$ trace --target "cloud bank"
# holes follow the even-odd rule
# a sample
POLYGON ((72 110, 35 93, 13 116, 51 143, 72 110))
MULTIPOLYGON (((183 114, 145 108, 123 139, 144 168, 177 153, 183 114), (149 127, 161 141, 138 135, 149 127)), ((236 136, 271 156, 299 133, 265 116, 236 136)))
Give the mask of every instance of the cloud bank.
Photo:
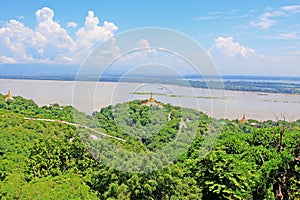
MULTIPOLYGON (((66 29, 62 27, 59 23, 54 20, 54 11, 47 7, 37 10, 35 14, 36 20, 36 24, 35 28, 29 28, 19 21, 14 19, 8 21, 4 26, 0 28, 0 43, 1 47, 0 52, 0 63, 39 63, 72 64, 79 64, 89 52, 98 44, 106 40, 114 35, 118 28, 114 23, 105 21, 101 26, 99 19, 95 16, 93 11, 89 11, 87 17, 86 17, 84 26, 78 29, 76 33, 76 37, 73 39, 66 29)), ((69 22, 67 26, 75 29, 78 25, 74 22, 69 22)))

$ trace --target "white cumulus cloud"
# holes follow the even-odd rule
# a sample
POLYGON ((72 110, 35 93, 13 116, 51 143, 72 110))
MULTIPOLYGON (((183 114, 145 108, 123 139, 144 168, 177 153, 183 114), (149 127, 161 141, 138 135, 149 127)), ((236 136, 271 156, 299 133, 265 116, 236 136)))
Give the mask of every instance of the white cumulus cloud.
POLYGON ((142 39, 140 39, 136 45, 136 53, 140 52, 140 54, 142 54, 144 56, 154 55, 158 53, 157 52, 156 49, 152 48, 148 40, 144 38, 142 39))
POLYGON ((219 37, 216 39, 214 44, 209 51, 209 54, 213 56, 214 55, 219 55, 229 57, 233 57, 240 56, 245 58, 247 57, 254 56, 255 54, 255 50, 247 47, 243 46, 237 42, 234 42, 234 41, 233 37, 219 37))
POLYGON ((42 46, 46 39, 46 38, 39 33, 25 26, 20 22, 16 20, 11 20, 7 22, 3 28, 0 28, 0 44, 1 46, 0 51, 0 55, 7 57, 11 57, 13 59, 17 61, 23 62, 32 61, 32 55, 36 53, 42 46))
POLYGON ((75 43, 71 37, 64 28, 62 28, 60 24, 59 24, 53 20, 54 14, 54 12, 49 8, 45 7, 40 10, 36 10, 36 19, 38 24, 36 28, 35 29, 36 32, 40 34, 46 39, 43 44, 39 52, 42 53, 42 58, 44 57, 48 57, 52 60, 55 60, 59 54, 68 54, 72 52, 75 52, 77 48, 77 44, 75 43))
POLYGON ((48 20, 52 20, 53 16, 54 18, 54 14, 53 10, 47 7, 42 8, 41 10, 37 10, 36 13, 35 12, 37 22, 47 21, 48 20))
POLYGON ((76 28, 77 27, 77 23, 76 23, 72 21, 68 22, 67 25, 69 27, 76 28))
POLYGON ((106 40, 110 38, 114 35, 114 32, 118 30, 118 28, 114 23, 105 21, 104 22, 102 26, 99 25, 99 21, 98 17, 95 16, 93 11, 89 11, 87 16, 85 20, 85 25, 76 32, 77 40, 78 45, 82 48, 87 51, 89 51, 97 44, 106 40))
POLYGON ((142 39, 137 43, 136 47, 137 45, 137 48, 149 48, 150 46, 150 45, 147 39, 142 39))
MULTIPOLYGON (((89 11, 85 21, 85 25, 76 32, 76 37, 74 38, 68 33, 64 27, 54 20, 55 15, 53 10, 47 7, 39 9, 35 12, 36 21, 36 25, 33 29, 26 26, 21 22, 13 19, 6 22, 0 29, 0 63, 28 63, 32 62, 37 63, 56 63, 60 64, 73 63, 79 64, 82 60, 97 44, 106 40, 114 35, 114 32, 118 30, 118 28, 114 23, 110 22, 104 21, 102 26, 99 25, 99 19, 95 16, 93 11, 89 11)), ((70 27, 76 27, 77 23, 70 21, 67 26, 70 27)))

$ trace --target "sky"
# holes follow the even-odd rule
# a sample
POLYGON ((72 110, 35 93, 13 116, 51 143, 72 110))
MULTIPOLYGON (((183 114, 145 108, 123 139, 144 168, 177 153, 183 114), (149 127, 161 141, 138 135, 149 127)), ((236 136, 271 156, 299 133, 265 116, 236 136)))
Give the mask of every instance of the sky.
MULTIPOLYGON (((83 1, 67 0, 62 1, 56 0, 5 0, 0 7, 0 63, 8 67, 13 64, 27 65, 31 64, 52 65, 80 65, 82 62, 97 45, 121 33, 134 29, 148 27, 158 27, 173 30, 183 34, 197 42, 210 57, 222 74, 235 75, 255 75, 300 76, 300 1, 290 0, 273 1, 269 0, 255 0, 251 1, 233 0, 224 1, 218 0, 205 1, 193 0, 182 1, 158 0, 147 1, 129 0, 116 1, 112 0, 87 0, 83 1)), ((144 46, 151 46, 151 41, 140 40, 136 42, 139 46, 142 41, 144 46)))

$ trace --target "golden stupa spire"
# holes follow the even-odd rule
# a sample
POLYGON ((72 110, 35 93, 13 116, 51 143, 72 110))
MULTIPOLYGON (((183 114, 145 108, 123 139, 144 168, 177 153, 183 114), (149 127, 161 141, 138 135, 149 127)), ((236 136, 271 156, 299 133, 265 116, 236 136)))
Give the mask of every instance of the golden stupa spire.
POLYGON ((243 116, 241 120, 240 119, 240 123, 244 123, 244 124, 248 122, 248 121, 245 116, 245 114, 243 114, 243 116))
POLYGON ((12 96, 10 91, 9 89, 7 96, 7 98, 12 98, 12 96))
POLYGON ((7 95, 5 99, 5 101, 11 100, 15 100, 14 99, 11 94, 10 90, 9 90, 7 95))
POLYGON ((153 99, 152 91, 150 97, 149 102, 155 102, 154 97, 153 99))

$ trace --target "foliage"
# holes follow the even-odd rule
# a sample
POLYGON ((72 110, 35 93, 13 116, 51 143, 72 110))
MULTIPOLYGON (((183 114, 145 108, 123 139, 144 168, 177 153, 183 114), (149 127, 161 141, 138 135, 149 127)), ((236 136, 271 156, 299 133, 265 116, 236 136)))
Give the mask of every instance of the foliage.
POLYGON ((0 94, 0 199, 300 199, 300 121, 288 122, 283 120, 260 122, 255 121, 259 126, 252 126, 248 124, 241 124, 236 121, 213 119, 198 111, 174 106, 168 104, 160 108, 156 106, 141 106, 141 101, 133 101, 103 108, 89 116, 79 112, 70 106, 62 106, 55 104, 48 106, 38 107, 33 101, 17 97, 12 101, 5 101, 5 97, 0 94), (126 140, 121 141, 97 135, 96 139, 91 139, 93 134, 91 130, 77 127, 71 124, 60 123, 60 121, 72 122, 86 126, 94 130, 108 134, 126 140), (143 167, 148 170, 135 172, 126 169, 133 167, 143 167), (42 121, 30 120, 26 118, 54 119, 58 121, 42 121), (161 157, 152 157, 153 153, 158 153, 161 157), (105 162, 101 161, 111 157, 115 158, 105 162))

